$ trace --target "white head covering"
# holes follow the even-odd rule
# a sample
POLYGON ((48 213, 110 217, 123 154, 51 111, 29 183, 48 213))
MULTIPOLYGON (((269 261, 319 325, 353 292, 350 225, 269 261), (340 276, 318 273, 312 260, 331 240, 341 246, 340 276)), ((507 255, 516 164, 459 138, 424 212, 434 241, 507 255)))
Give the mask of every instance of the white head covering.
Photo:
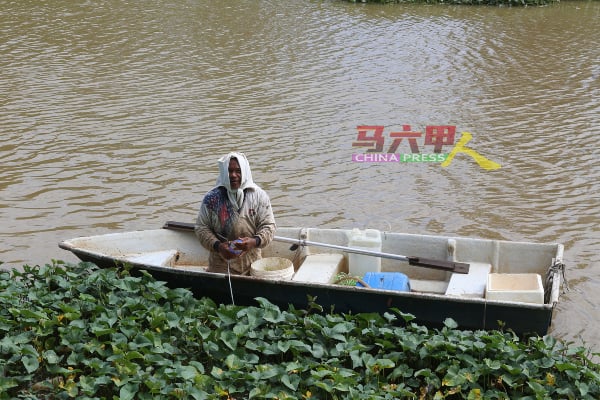
POLYGON ((216 182, 216 186, 222 186, 227 189, 228 197, 231 203, 237 205, 237 209, 241 208, 244 197, 244 189, 257 187, 253 181, 249 164, 246 157, 243 153, 231 152, 218 160, 219 171, 219 175, 216 182), (232 191, 229 179, 229 163, 232 158, 237 159, 241 170, 241 183, 239 189, 232 191))

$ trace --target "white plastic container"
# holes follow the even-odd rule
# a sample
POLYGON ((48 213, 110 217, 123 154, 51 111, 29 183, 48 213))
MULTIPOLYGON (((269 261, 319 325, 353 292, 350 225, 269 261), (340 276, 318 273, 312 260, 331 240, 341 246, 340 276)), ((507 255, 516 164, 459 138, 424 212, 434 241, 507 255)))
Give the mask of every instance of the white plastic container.
POLYGON ((274 280, 290 280, 294 274, 294 267, 292 261, 288 259, 279 257, 267 257, 254 261, 251 265, 251 276, 274 280))
MULTIPOLYGON (((381 232, 374 229, 367 229, 363 231, 356 228, 352 230, 352 231, 349 237, 348 247, 375 252, 381 252, 382 246, 381 232)), ((359 254, 348 252, 348 267, 350 275, 362 277, 368 272, 381 272, 381 258, 373 256, 359 254)))
POLYGON ((344 255, 337 253, 333 254, 325 253, 319 254, 311 254, 306 257, 293 277, 293 281, 299 281, 319 283, 333 283, 337 275, 341 272, 343 272, 342 268, 344 259, 344 255))
POLYGON ((490 273, 488 277, 486 292, 486 299, 491 300, 508 301, 544 304, 544 290, 540 274, 531 273, 511 274, 490 273))

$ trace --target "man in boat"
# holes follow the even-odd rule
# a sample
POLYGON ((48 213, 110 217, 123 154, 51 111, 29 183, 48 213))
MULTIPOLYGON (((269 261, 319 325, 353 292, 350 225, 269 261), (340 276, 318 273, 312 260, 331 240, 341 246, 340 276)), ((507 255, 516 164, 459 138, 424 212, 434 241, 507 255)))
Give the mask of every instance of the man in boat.
POLYGON ((265 247, 272 241, 276 228, 275 221, 269 197, 266 192, 253 182, 251 171, 246 156, 242 153, 232 152, 218 159, 219 174, 215 187, 206 194, 202 202, 195 226, 195 233, 202 245, 210 251, 208 272, 217 272, 248 275, 253 261, 261 258, 261 248, 265 247))

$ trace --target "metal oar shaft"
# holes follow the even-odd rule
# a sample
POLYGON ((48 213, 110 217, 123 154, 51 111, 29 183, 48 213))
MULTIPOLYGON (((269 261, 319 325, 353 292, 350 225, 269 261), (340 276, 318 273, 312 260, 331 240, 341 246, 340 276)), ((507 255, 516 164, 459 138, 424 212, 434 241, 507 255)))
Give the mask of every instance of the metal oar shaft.
POLYGON ((396 260, 408 262, 410 265, 431 268, 444 270, 458 273, 467 274, 470 268, 469 264, 460 262, 440 260, 429 259, 418 257, 410 257, 396 254, 386 253, 354 248, 350 247, 330 244, 310 241, 302 239, 296 239, 277 236, 274 236, 274 240, 284 242, 305 246, 315 246, 331 248, 347 252, 396 260))
MULTIPOLYGON (((348 252, 365 255, 391 259, 402 261, 407 261, 410 265, 444 270, 456 273, 461 273, 465 274, 469 272, 470 264, 466 263, 451 261, 428 259, 420 257, 411 257, 400 255, 387 253, 377 252, 349 247, 309 241, 301 239, 297 239, 275 236, 273 240, 291 243, 304 246, 315 246, 326 247, 348 252)), ((194 229, 194 224, 174 221, 167 221, 162 228, 168 229, 188 231, 192 232, 194 229)))
POLYGON ((409 261, 409 257, 401 255, 373 251, 362 249, 355 248, 344 246, 310 241, 302 239, 295 239, 277 236, 275 236, 273 240, 284 242, 296 244, 304 246, 312 246, 325 247, 339 250, 347 252, 359 254, 379 257, 392 259, 402 261, 409 261))

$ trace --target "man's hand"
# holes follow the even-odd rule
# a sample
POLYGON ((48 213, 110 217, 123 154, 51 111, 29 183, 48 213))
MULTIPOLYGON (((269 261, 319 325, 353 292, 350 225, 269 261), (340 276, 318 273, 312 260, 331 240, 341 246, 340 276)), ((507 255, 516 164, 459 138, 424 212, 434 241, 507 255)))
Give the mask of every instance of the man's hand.
POLYGON ((233 259, 240 257, 249 251, 257 247, 257 240, 252 237, 242 237, 234 241, 228 242, 221 242, 218 247, 218 251, 221 256, 226 260, 233 259))
POLYGON ((229 242, 221 242, 218 247, 218 252, 221 256, 222 257, 227 260, 232 259, 239 257, 242 253, 240 252, 232 252, 233 247, 233 243, 229 242))
POLYGON ((253 249, 257 246, 256 239, 252 237, 241 237, 234 242, 235 249, 243 251, 242 252, 242 254, 253 249))

